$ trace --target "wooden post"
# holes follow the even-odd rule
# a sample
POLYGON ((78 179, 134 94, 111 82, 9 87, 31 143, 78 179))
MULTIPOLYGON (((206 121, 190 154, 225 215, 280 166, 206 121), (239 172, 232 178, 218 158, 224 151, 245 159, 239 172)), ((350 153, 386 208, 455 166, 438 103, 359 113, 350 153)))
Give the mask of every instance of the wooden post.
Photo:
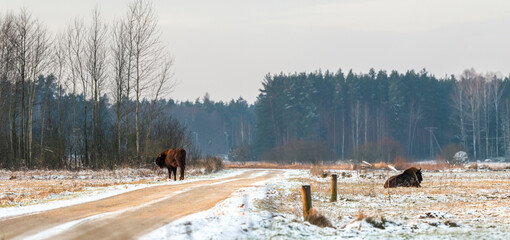
POLYGON ((332 202, 336 202, 337 200, 337 174, 332 174, 331 177, 331 197, 330 201, 332 202))
POLYGON ((303 212, 304 220, 307 220, 308 218, 309 211, 312 206, 311 193, 311 189, 310 185, 302 185, 302 187, 301 192, 302 196, 303 212))

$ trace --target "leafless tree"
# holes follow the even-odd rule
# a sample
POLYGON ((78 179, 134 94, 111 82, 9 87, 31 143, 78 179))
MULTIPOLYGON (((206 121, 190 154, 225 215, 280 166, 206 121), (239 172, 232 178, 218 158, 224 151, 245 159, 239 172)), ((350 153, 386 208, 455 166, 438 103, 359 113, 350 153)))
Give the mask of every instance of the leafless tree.
POLYGON ((121 130, 122 106, 121 106, 123 98, 129 79, 127 78, 128 72, 128 65, 129 57, 128 46, 129 42, 127 40, 128 36, 126 30, 126 26, 123 22, 119 21, 114 23, 111 34, 112 34, 112 43, 111 47, 112 57, 113 81, 111 85, 112 89, 112 93, 116 108, 116 115, 117 147, 117 162, 119 162, 122 155, 121 138, 121 130))
POLYGON ((47 30, 41 23, 36 20, 23 8, 15 19, 15 24, 16 34, 13 40, 14 49, 16 57, 17 77, 21 82, 22 100, 21 98, 22 124, 21 138, 23 142, 23 146, 22 157, 26 160, 25 164, 29 165, 32 164, 33 120, 33 109, 36 91, 37 81, 38 76, 43 73, 48 66, 49 62, 49 57, 48 50, 50 46, 49 43, 47 30))
MULTIPOLYGON (((16 63, 16 58, 14 48, 14 44, 16 35, 15 26, 15 15, 9 13, 2 17, 1 16, 0 33, 0 74, 2 85, 4 86, 4 90, 10 93, 8 99, 6 97, 8 111, 9 141, 9 148, 12 158, 18 158, 19 147, 16 143, 17 141, 16 130, 16 115, 18 84, 21 82, 16 80, 15 76, 17 73, 15 65, 16 63)), ((14 163, 5 163, 9 166, 14 163)))
MULTIPOLYGON (((86 67, 86 44, 84 39, 86 39, 86 33, 85 26, 82 20, 77 18, 68 26, 67 33, 67 50, 68 66, 70 70, 70 76, 73 87, 73 105, 74 111, 73 122, 73 138, 75 139, 73 145, 75 146, 73 151, 77 153, 77 127, 76 96, 78 92, 78 82, 81 82, 81 91, 83 95, 84 104, 83 109, 83 123, 82 136, 84 148, 82 152, 84 156, 82 160, 86 164, 88 164, 89 155, 89 145, 87 127, 87 105, 85 102, 88 96, 88 89, 90 85, 89 75, 87 74, 86 67)), ((76 160, 74 164, 77 164, 76 160)))
POLYGON ((496 125, 495 123, 496 132, 495 130, 496 136, 495 142, 496 152, 496 156, 499 157, 500 155, 499 146, 500 142, 499 133, 500 129, 499 127, 500 123, 499 108, 501 99, 503 92, 503 86, 502 88, 500 82, 497 78, 496 80, 496 75, 492 74, 492 76, 494 79, 491 83, 491 88, 492 92, 491 97, 492 95, 492 104, 494 104, 495 117, 496 125))
MULTIPOLYGON (((57 124, 56 135, 59 143, 59 150, 64 154, 66 153, 65 144, 65 139, 63 126, 64 118, 64 108, 62 102, 63 95, 65 90, 69 88, 69 85, 72 85, 72 82, 68 81, 70 78, 68 64, 67 50, 66 46, 67 42, 67 36, 65 32, 61 32, 55 36, 54 41, 53 48, 52 52, 51 71, 56 77, 58 91, 56 111, 57 115, 57 124)), ((66 165, 66 162, 63 162, 63 165, 66 165)), ((64 158, 60 160, 66 160, 64 158)))
POLYGON ((465 89, 464 101, 466 102, 467 106, 468 115, 466 119, 471 123, 472 142, 473 152, 473 159, 477 159, 479 157, 478 152, 479 154, 480 140, 480 117, 481 101, 482 97, 481 90, 482 77, 476 73, 474 69, 470 69, 463 72, 463 73, 460 77, 460 84, 464 84, 463 88, 465 89))
POLYGON ((98 149, 101 145, 97 138, 98 132, 101 132, 101 113, 99 101, 100 96, 105 84, 107 76, 107 55, 108 51, 107 42, 107 26, 101 20, 99 9, 96 7, 93 12, 91 25, 87 34, 86 47, 85 53, 87 58, 86 68, 90 82, 92 104, 91 105, 92 109, 91 111, 92 115, 91 132, 91 159, 93 167, 97 167, 97 154, 102 151, 98 149))
POLYGON ((453 109, 455 109, 454 115, 452 115, 453 119, 452 120, 459 126, 460 132, 460 142, 464 149, 467 149, 467 141, 466 126, 467 102, 465 101, 466 97, 466 85, 462 82, 456 82, 452 97, 453 109))
POLYGON ((482 89, 481 90, 482 103, 483 115, 483 130, 485 134, 485 149, 484 154, 485 158, 489 156, 489 140, 490 126, 489 124, 492 107, 491 101, 492 97, 490 96, 492 92, 489 88, 489 84, 490 79, 486 78, 484 78, 484 80, 481 84, 482 89))
POLYGON ((135 105, 135 127, 136 149, 136 156, 140 157, 140 121, 139 117, 140 109, 140 101, 145 91, 150 85, 154 83, 157 78, 156 70, 160 62, 162 47, 160 43, 160 33, 158 27, 158 21, 151 2, 143 0, 136 0, 129 5, 129 10, 127 19, 129 28, 127 32, 131 33, 130 40, 133 42, 130 44, 133 70, 133 76, 132 76, 136 100, 135 105))
MULTIPOLYGON (((50 41, 50 34, 40 22, 23 9, 15 14, 8 13, 0 17, 0 152, 8 151, 7 161, 3 161, 4 156, 0 156, 0 167, 31 167, 35 166, 70 167, 69 157, 74 157, 75 170, 81 167, 104 167, 99 160, 108 159, 117 155, 116 162, 121 164, 123 156, 130 151, 135 152, 137 158, 144 156, 140 148, 152 149, 151 133, 169 125, 166 121, 174 121, 169 118, 162 122, 155 122, 158 116, 158 102, 162 97, 166 97, 175 84, 171 73, 172 59, 161 43, 156 14, 151 1, 135 0, 129 5, 127 16, 119 21, 110 29, 102 19, 98 8, 94 9, 88 25, 78 17, 50 41), (117 131, 115 140, 104 136, 110 134, 102 124, 108 121, 104 119, 110 108, 104 103, 105 95, 116 102, 113 108, 116 116, 116 124, 111 124, 117 131), (133 140, 127 140, 131 135, 136 137, 136 152, 133 140), (105 93, 107 83, 111 83, 111 92, 105 93), (134 120, 136 125, 131 128, 129 122, 134 120), (126 141, 125 147, 121 145, 123 136, 126 141), (124 123, 127 131, 121 132, 124 123), (134 115, 129 106, 134 106, 134 115), (66 108, 72 101, 72 107, 66 108), (114 154, 110 149, 116 149, 114 154)), ((186 137, 182 129, 174 131, 179 133, 179 137, 186 137)), ((115 160, 107 163, 111 168, 115 160)))
POLYGON ((173 75, 170 70, 173 63, 173 60, 168 53, 167 55, 167 59, 162 62, 163 64, 157 79, 157 83, 152 86, 151 92, 154 97, 151 101, 150 107, 147 115, 146 142, 147 140, 146 146, 147 148, 150 139, 151 129, 152 123, 155 117, 157 102, 161 96, 169 92, 173 89, 175 85, 175 81, 173 81, 172 76, 173 75))

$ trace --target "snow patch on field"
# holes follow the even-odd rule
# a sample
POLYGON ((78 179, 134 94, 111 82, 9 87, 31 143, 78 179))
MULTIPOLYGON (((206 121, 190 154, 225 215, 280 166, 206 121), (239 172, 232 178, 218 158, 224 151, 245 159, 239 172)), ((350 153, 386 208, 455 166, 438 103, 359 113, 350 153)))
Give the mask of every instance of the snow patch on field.
POLYGON ((258 239, 281 238, 285 239, 314 237, 316 239, 321 239, 336 235, 336 230, 332 228, 320 228, 310 224, 299 219, 292 215, 279 213, 268 209, 263 209, 268 206, 260 206, 268 199, 279 198, 279 193, 274 188, 295 186, 296 184, 286 180, 298 174, 302 171, 287 170, 282 177, 271 179, 253 184, 253 187, 244 188, 234 193, 226 200, 218 204, 212 209, 184 217, 158 229, 140 238, 144 240, 167 239, 258 239))
POLYGON ((486 172, 446 171, 424 172, 425 180, 421 188, 405 188, 393 189, 389 192, 381 187, 385 180, 393 172, 375 171, 371 172, 355 171, 333 171, 339 175, 339 200, 334 203, 329 202, 329 186, 330 178, 311 177, 308 170, 286 170, 283 175, 238 191, 212 209, 181 218, 140 238, 144 240, 167 239, 338 239, 342 238, 363 239, 449 239, 453 238, 464 239, 510 239, 510 206, 510 193, 508 186, 510 172, 486 172), (302 184, 312 183, 313 206, 333 223, 334 228, 322 228, 303 221, 299 190, 302 184), (391 201, 385 194, 391 194, 391 201))
MULTIPOLYGON (((338 201, 334 203, 329 202, 329 188, 330 178, 311 176, 309 170, 286 170, 278 177, 260 182, 235 192, 227 199, 209 210, 184 217, 145 235, 140 239, 337 239, 342 238, 365 239, 499 239, 510 239, 510 171, 493 171, 485 170, 477 172, 459 169, 447 170, 423 171, 424 181, 421 188, 400 188, 388 190, 382 187, 385 180, 395 172, 376 170, 327 170, 338 175, 338 201), (335 228, 322 228, 303 221, 299 188, 304 184, 311 184, 313 207, 330 220, 335 228)), ((85 192, 56 194, 45 200, 42 204, 4 208, 0 208, 0 217, 5 217, 31 213, 87 202, 146 187, 161 185, 179 184, 206 179, 219 179, 241 174, 246 170, 229 170, 212 175, 196 177, 178 182, 164 181, 147 184, 131 184, 106 187, 87 188, 85 192)), ((101 216, 98 215, 64 224, 32 236, 35 239, 48 238, 82 222, 101 216)), ((250 175, 252 177, 262 176, 268 170, 263 170, 250 175)))

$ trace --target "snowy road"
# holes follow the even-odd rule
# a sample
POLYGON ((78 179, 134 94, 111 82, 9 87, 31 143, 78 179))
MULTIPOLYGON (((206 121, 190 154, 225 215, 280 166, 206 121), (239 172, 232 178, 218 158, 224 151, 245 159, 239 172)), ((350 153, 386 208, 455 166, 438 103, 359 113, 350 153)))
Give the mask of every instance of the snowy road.
POLYGON ((218 203, 226 199, 237 190, 249 186, 254 183, 268 180, 283 172, 276 170, 252 170, 236 176, 213 180, 204 180, 173 185, 164 185, 149 187, 90 202, 59 208, 32 214, 0 218, 0 237, 4 239, 41 239, 45 238, 58 239, 134 239, 161 227, 175 220, 185 216, 212 208, 218 203))

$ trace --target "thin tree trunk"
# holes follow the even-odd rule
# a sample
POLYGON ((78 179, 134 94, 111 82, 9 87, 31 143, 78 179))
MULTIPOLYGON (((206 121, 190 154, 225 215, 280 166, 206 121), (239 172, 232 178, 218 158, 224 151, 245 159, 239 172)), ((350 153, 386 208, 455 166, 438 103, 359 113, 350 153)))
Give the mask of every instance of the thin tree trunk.
POLYGON ((346 114, 342 113, 342 151, 341 149, 342 153, 342 160, 345 160, 345 115, 346 114))
MULTIPOLYGON (((46 107, 48 103, 46 101, 44 105, 43 105, 41 121, 40 146, 40 160, 43 161, 44 159, 44 139, 45 120, 46 112, 46 107)), ((47 91, 49 91, 48 89, 47 91)))
POLYGON ((15 93, 10 95, 9 108, 10 138, 10 147, 11 151, 13 154, 13 158, 15 159, 18 157, 17 152, 15 149, 16 142, 15 138, 16 134, 16 115, 15 111, 16 107, 16 97, 18 93, 17 91, 17 87, 18 83, 15 83, 14 91, 13 92, 15 93))
POLYGON ((367 139, 368 125, 368 107, 366 103, 365 102, 364 121, 365 119, 364 124, 364 143, 367 143, 367 139))
POLYGON ((76 81, 74 78, 73 83, 73 127, 72 131, 73 135, 73 148, 71 152, 73 153, 74 160, 75 166, 75 170, 78 170, 77 150, 77 138, 76 134, 77 126, 77 116, 76 97, 76 81))

